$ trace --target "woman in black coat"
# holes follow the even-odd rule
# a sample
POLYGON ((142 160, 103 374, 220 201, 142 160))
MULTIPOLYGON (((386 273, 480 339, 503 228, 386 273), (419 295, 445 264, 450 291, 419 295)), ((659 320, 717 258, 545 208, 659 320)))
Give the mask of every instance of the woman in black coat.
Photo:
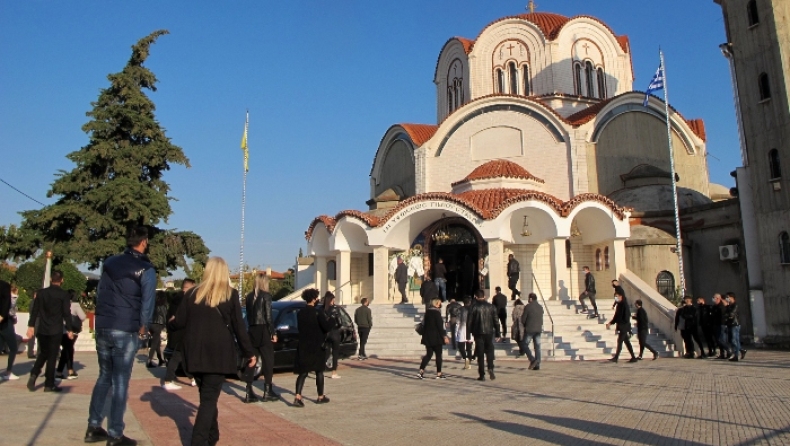
POLYGON ((157 365, 162 366, 164 363, 161 347, 161 335, 167 322, 167 314, 168 310, 167 303, 167 294, 163 291, 157 291, 156 296, 155 308, 151 322, 149 326, 149 331, 151 335, 147 367, 152 368, 157 367, 153 363, 153 357, 155 353, 158 360, 157 365))
POLYGON ((226 375, 236 375, 238 358, 235 345, 236 340, 244 358, 249 358, 248 366, 253 367, 257 361, 249 340, 242 315, 238 292, 230 287, 228 266, 224 260, 218 257, 212 257, 207 262, 201 284, 187 292, 182 303, 179 307, 172 325, 176 328, 184 328, 183 350, 186 369, 195 376, 200 395, 200 400, 193 429, 191 446, 215 445, 219 440, 218 417, 217 403, 226 375))
POLYGON ((302 298, 308 304, 297 313, 297 323, 299 331, 297 350, 294 367, 294 373, 298 375, 296 383, 295 399, 293 405, 297 407, 304 407, 301 395, 306 378, 311 371, 316 374, 316 384, 318 395, 317 404, 328 403, 329 399, 324 393, 324 372, 326 360, 323 345, 328 332, 332 329, 332 325, 323 312, 317 311, 315 307, 320 293, 315 289, 307 289, 302 294, 302 298))
POLYGON ((323 311, 327 319, 331 325, 331 329, 327 335, 327 339, 331 346, 331 351, 326 350, 325 357, 325 361, 332 357, 331 378, 336 379, 341 378, 337 373, 337 369, 339 357, 339 350, 341 342, 341 335, 340 331, 341 323, 341 317, 338 309, 335 303, 335 295, 328 291, 323 298, 323 311))
POLYGON ((637 362, 638 360, 635 355, 630 340, 631 329, 630 318, 630 308, 622 292, 616 290, 615 295, 616 307, 614 315, 611 321, 605 325, 608 330, 611 325, 615 325, 618 334, 617 347, 615 354, 609 361, 617 363, 624 342, 631 356, 630 362, 637 362))
POLYGON ((274 392, 272 388, 274 361, 274 344, 278 340, 273 326, 272 313, 272 297, 269 291, 269 277, 264 274, 256 276, 255 283, 255 290, 247 295, 246 300, 247 319, 249 326, 248 332, 253 347, 261 360, 261 373, 265 378, 264 392, 261 398, 254 394, 252 383, 255 377, 255 367, 247 367, 244 372, 244 378, 246 385, 245 403, 253 403, 261 400, 265 402, 279 399, 279 395, 274 392))
POLYGON ((441 313, 441 300, 436 298, 431 301, 431 304, 426 311, 423 321, 423 332, 421 342, 426 347, 426 355, 424 356, 420 365, 419 378, 423 380, 425 368, 435 352, 437 372, 436 379, 445 379, 446 377, 442 372, 442 361, 443 345, 448 344, 449 342, 441 313))

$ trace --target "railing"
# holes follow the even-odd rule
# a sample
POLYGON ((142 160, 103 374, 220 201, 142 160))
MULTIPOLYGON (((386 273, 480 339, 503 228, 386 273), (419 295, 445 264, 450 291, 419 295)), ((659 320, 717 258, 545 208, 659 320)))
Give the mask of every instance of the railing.
POLYGON ((534 273, 532 273, 532 277, 538 294, 543 302, 543 307, 549 317, 551 325, 551 355, 552 359, 555 359, 555 352, 554 323, 553 318, 551 314, 548 306, 546 302, 534 273))
POLYGON ((280 299, 280 301, 291 301, 296 300, 300 298, 303 291, 310 288, 316 288, 316 283, 310 283, 294 291, 280 299))
POLYGON ((676 351, 683 352, 683 343, 679 333, 674 330, 674 318, 677 307, 674 305, 631 271, 627 270, 620 275, 620 281, 628 297, 631 304, 637 299, 642 299, 643 303, 643 307, 647 314, 650 322, 653 325, 665 336, 674 343, 674 347, 676 351))

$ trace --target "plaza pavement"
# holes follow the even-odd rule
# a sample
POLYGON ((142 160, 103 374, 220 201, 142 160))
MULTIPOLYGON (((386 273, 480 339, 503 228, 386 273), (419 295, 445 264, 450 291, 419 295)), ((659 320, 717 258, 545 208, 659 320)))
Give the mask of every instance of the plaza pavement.
MULTIPOLYGON (((751 351, 741 363, 712 360, 661 359, 636 363, 580 362, 544 362, 540 371, 529 371, 525 360, 497 360, 497 380, 478 383, 476 369, 461 371, 461 361, 444 361, 448 380, 416 379, 417 361, 377 359, 341 362, 339 380, 325 379, 329 405, 315 405, 315 383, 307 381, 304 410, 291 407, 294 375, 286 371, 275 375, 275 387, 282 395, 284 401, 249 405, 242 404, 243 384, 229 380, 220 399, 220 445, 264 444, 269 445, 482 445, 580 444, 729 445, 790 444, 790 352, 751 351)), ((41 378, 36 393, 25 389, 26 375, 33 363, 24 356, 18 360, 19 381, 0 382, 0 445, 82 445, 90 394, 97 372, 95 353, 77 353, 79 379, 62 382, 65 391, 59 394, 43 393, 41 378)), ((134 369, 126 418, 126 435, 145 445, 188 445, 198 399, 197 389, 187 386, 170 394, 159 387, 164 368, 146 369, 141 355, 134 369)), ((435 370, 433 361, 425 374, 429 378, 435 370)))

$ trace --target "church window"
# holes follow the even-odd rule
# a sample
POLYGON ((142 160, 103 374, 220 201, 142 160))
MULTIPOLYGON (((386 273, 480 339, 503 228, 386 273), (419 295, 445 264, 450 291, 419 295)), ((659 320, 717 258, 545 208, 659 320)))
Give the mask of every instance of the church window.
POLYGON ((509 65, 510 89, 510 93, 515 95, 518 94, 518 73, 515 62, 510 62, 509 65))
POLYGON ((747 4, 747 10, 748 20, 749 26, 753 26, 759 24, 759 16, 758 14, 756 0, 750 0, 747 4))
POLYGON ((368 276, 373 276, 374 274, 374 254, 372 253, 368 253, 368 276))
POLYGON ((660 294, 669 300, 672 300, 675 296, 676 292, 675 287, 675 281, 674 277, 670 272, 666 271, 662 271, 657 275, 656 282, 656 288, 659 293, 660 294))
POLYGON ((606 99, 607 96, 606 91, 606 83, 605 76, 603 68, 599 67, 597 70, 597 80, 598 94, 598 98, 602 99, 606 99))
POLYGON ((327 265, 326 272, 328 281, 329 280, 336 280, 336 269, 337 271, 336 265, 336 261, 334 260, 328 260, 327 265))
POLYGON ((529 65, 524 63, 521 67, 521 70, 523 78, 523 95, 528 96, 531 94, 530 75, 529 65))
POLYGON ((761 73, 758 77, 759 90, 760 96, 760 100, 765 100, 771 97, 770 85, 768 75, 765 73, 761 73))
POLYGON ((504 93, 505 88, 504 87, 504 74, 502 70, 497 68, 496 73, 496 85, 497 89, 496 93, 504 93))
POLYGON ((603 265, 602 267, 603 262, 602 253, 601 249, 597 249, 595 253, 595 259, 596 271, 602 271, 603 269, 603 265))
POLYGON ((603 255, 604 257, 604 269, 609 271, 610 267, 610 258, 609 247, 605 247, 603 255))
POLYGON ((780 258, 780 264, 790 264, 790 236, 787 232, 783 231, 779 236, 780 258))
POLYGON ((578 97, 583 95, 582 88, 582 68, 580 63, 576 63, 574 66, 575 93, 578 97))
POLYGON ((585 68, 586 88, 587 88, 586 92, 588 97, 594 97, 594 85, 593 81, 594 73, 594 69, 592 63, 588 61, 585 64, 585 68))
POLYGON ((463 80, 457 77, 454 81, 454 89, 455 109, 459 108, 464 103, 463 86, 463 80))
POLYGON ((769 151, 769 161, 770 179, 773 180, 781 178, 781 167, 779 158, 779 154, 777 149, 773 149, 769 151))
POLYGON ((572 254, 571 243, 570 239, 566 239, 565 242, 566 264, 566 268, 570 269, 572 266, 572 254))
POLYGON ((454 89, 452 87, 448 87, 447 92, 448 113, 452 113, 454 110, 454 102, 453 93, 454 89))

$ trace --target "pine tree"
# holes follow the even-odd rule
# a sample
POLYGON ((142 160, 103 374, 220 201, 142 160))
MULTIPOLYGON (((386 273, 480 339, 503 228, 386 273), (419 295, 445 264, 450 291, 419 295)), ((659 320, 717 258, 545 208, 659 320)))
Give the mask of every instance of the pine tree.
POLYGON ((156 225, 167 222, 172 212, 170 205, 169 186, 161 177, 174 164, 189 167, 189 161, 181 148, 171 143, 154 115, 155 106, 143 90, 156 91, 157 80, 153 72, 142 65, 149 55, 150 46, 167 30, 159 30, 138 41, 132 48, 131 58, 121 72, 108 75, 110 86, 101 91, 97 101, 92 103, 93 109, 85 114, 92 119, 81 128, 89 135, 89 144, 66 156, 77 165, 71 172, 60 171, 49 192, 48 197, 59 196, 57 202, 42 209, 23 212, 22 230, 28 234, 26 243, 15 246, 13 250, 17 255, 30 255, 32 239, 36 248, 50 249, 57 258, 67 259, 96 268, 104 259, 121 251, 128 229, 143 224, 151 228, 150 257, 160 274, 187 266, 187 257, 203 264, 209 252, 200 236, 192 232, 160 229, 156 225))

